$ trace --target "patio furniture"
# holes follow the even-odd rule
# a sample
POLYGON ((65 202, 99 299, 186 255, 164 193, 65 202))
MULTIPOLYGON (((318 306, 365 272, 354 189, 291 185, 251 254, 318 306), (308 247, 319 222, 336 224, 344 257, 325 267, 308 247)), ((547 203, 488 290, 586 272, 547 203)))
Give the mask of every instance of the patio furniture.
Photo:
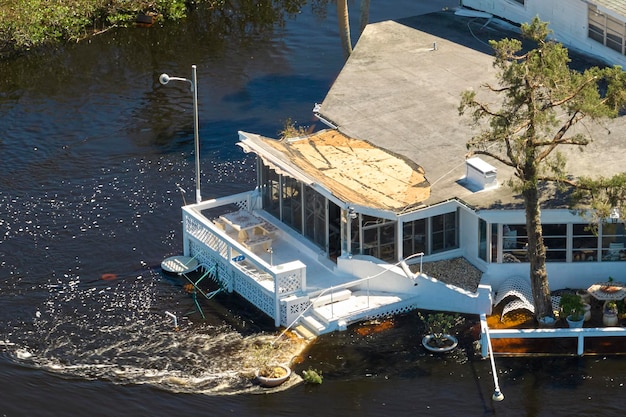
POLYGON ((220 216, 219 219, 226 225, 239 232, 239 240, 242 242, 250 238, 248 232, 253 230, 261 225, 264 221, 246 210, 239 210, 239 211, 228 213, 220 216))
POLYGON ((600 282, 594 284, 590 286, 587 290, 590 295, 596 299, 601 301, 620 300, 626 297, 626 287, 623 283, 619 282, 600 282))

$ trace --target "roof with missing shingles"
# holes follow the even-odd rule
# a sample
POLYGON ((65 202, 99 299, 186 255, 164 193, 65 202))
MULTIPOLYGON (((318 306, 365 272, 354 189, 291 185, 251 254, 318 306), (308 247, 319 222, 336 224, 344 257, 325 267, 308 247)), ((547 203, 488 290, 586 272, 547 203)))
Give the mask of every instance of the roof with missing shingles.
MULTIPOLYGON (((488 40, 520 36, 517 31, 492 23, 482 28, 484 20, 456 16, 451 12, 440 12, 394 21, 388 21, 367 25, 353 52, 322 103, 319 112, 321 116, 337 125, 340 131, 351 137, 361 139, 409 159, 421 166, 430 185, 430 196, 424 203, 430 205, 456 198, 478 209, 523 207, 522 199, 505 184, 513 174, 510 168, 492 159, 482 157, 497 169, 499 187, 478 192, 465 184, 467 141, 479 132, 467 119, 459 116, 458 109, 462 91, 474 89, 480 97, 492 102, 498 98, 486 95, 482 85, 487 82, 498 84, 488 40)), ((594 141, 581 152, 578 147, 560 147, 568 162, 568 170, 576 175, 607 176, 624 171, 626 150, 626 119, 622 117, 596 125, 588 120, 576 127, 594 141)), ((567 196, 549 187, 543 194, 543 208, 563 208, 568 206, 567 196)))
POLYGON ((306 183, 317 183, 341 200, 356 205, 398 212, 409 209, 428 199, 430 192, 429 184, 425 179, 423 169, 411 161, 362 140, 351 138, 335 130, 323 130, 307 136, 280 140, 263 137, 255 134, 240 132, 240 145, 244 150, 253 152, 263 159, 266 164, 287 175, 294 176, 306 183))

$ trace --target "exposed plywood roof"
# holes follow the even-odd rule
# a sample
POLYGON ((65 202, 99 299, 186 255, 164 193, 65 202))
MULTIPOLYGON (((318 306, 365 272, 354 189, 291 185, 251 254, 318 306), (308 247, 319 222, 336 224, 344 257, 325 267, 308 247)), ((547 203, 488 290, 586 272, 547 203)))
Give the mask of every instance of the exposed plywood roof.
POLYGON ((279 165, 282 172, 300 179, 304 176, 312 180, 306 182, 319 184, 341 200, 352 204, 398 212, 414 206, 420 206, 430 196, 430 186, 424 175, 424 170, 409 160, 367 142, 349 137, 335 130, 324 130, 305 137, 277 140, 246 133, 240 133, 244 140, 239 144, 245 149, 256 153, 270 165, 279 165))
MULTIPOLYGON (((429 199, 423 204, 431 205, 457 198, 475 209, 523 209, 524 205, 520 194, 505 184, 514 174, 511 168, 493 159, 484 159, 496 168, 499 186, 479 191, 465 185, 466 171, 467 141, 480 132, 468 116, 460 117, 458 111, 462 92, 472 88, 484 102, 494 102, 494 97, 482 86, 486 83, 498 85, 496 70, 493 66, 493 52, 487 42, 492 39, 514 38, 519 35, 506 27, 492 24, 482 28, 483 22, 457 16, 452 12, 441 12, 394 21, 379 22, 367 26, 344 67, 322 103, 319 112, 323 119, 331 121, 344 134, 367 141, 420 164, 431 186, 429 199)), ((570 130, 572 134, 580 132, 592 138, 593 142, 584 147, 584 152, 578 147, 563 147, 559 150, 566 158, 568 171, 578 176, 611 176, 624 170, 624 157, 626 150, 626 116, 594 123, 588 119, 570 130)), ((549 186, 542 190, 542 208, 569 208, 569 195, 549 186)), ((582 63, 586 63, 584 56, 575 56, 582 63)))

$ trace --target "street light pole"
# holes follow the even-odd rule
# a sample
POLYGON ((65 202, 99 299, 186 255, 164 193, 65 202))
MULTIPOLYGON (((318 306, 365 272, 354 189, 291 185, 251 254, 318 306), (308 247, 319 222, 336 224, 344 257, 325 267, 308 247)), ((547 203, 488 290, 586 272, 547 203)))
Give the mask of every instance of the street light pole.
POLYGON ((200 203, 202 201, 200 187, 200 166, 199 149, 198 116, 198 104, 197 81, 197 76, 196 65, 192 65, 192 81, 186 78, 176 77, 171 77, 164 73, 160 75, 159 80, 161 84, 166 85, 170 80, 190 82, 190 90, 193 95, 194 127, 195 157, 196 185, 196 203, 200 203))

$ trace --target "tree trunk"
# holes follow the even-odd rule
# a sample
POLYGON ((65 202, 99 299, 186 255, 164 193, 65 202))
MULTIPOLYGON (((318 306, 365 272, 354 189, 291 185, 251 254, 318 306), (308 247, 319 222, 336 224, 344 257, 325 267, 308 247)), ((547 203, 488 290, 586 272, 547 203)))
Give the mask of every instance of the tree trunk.
POLYGON ((522 193, 525 203, 527 233, 528 235, 528 243, 527 252, 530 265, 530 280, 535 308, 535 317, 538 319, 548 316, 553 317, 553 312, 546 267, 546 249, 544 244, 540 216, 540 212, 538 191, 537 187, 527 187, 522 193))
POLYGON ((362 33, 369 22, 369 18, 370 0, 362 0, 361 3, 360 25, 359 30, 359 38, 362 33))
POLYGON ((352 52, 352 48, 350 34, 349 14, 348 11, 347 0, 337 0, 337 12, 339 28, 339 33, 342 44, 346 58, 349 57, 352 52))

